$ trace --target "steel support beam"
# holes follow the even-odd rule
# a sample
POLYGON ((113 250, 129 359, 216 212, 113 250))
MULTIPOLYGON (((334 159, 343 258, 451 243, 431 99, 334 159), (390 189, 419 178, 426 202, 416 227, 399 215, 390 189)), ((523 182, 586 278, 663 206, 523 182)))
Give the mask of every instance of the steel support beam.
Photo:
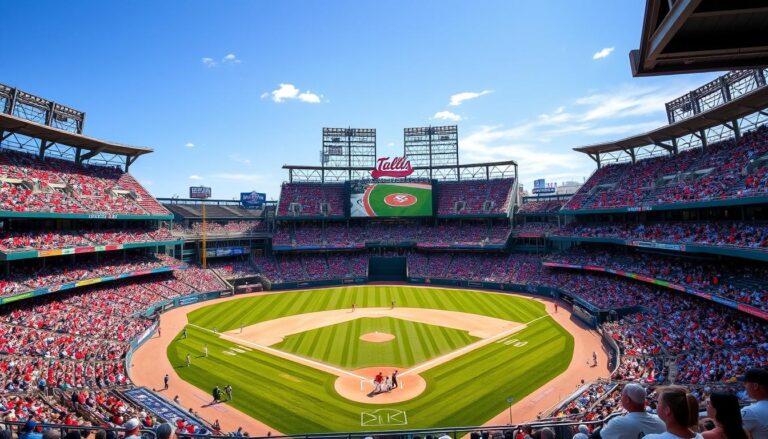
POLYGON ((650 39, 645 62, 646 69, 655 67, 664 50, 683 25, 688 17, 692 15, 695 10, 700 4, 701 0, 678 0, 672 4, 669 11, 661 23, 654 32, 650 39))

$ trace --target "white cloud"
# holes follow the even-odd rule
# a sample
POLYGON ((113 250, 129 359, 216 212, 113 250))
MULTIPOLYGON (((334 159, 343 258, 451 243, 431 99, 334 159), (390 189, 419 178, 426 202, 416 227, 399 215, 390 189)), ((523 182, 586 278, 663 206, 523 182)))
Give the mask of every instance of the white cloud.
POLYGON ((190 148, 194 148, 195 145, 193 143, 189 142, 185 144, 185 147, 190 148))
POLYGON ((461 140, 461 161, 467 163, 512 159, 518 162, 522 180, 528 188, 535 178, 546 178, 551 181, 561 181, 572 180, 580 182, 594 171, 594 164, 586 155, 572 152, 571 148, 614 138, 643 133, 665 125, 665 103, 694 88, 695 84, 680 83, 662 88, 627 85, 595 91, 529 120, 523 120, 514 125, 478 126, 461 140))
POLYGON ((204 178, 198 175, 193 174, 188 177, 191 180, 203 180, 204 178))
POLYGON ((232 161, 250 166, 251 164, 251 160, 249 159, 243 158, 238 154, 229 154, 228 157, 232 161))
POLYGON ((609 47, 611 48, 604 48, 597 52, 593 55, 593 60, 595 60, 602 59, 607 57, 614 51, 614 47, 609 47))
POLYGON ((239 64, 242 60, 238 59, 234 53, 229 53, 222 58, 222 63, 232 63, 239 64))
POLYGON ((201 59, 201 60, 204 65, 209 67, 213 67, 217 64, 216 63, 213 59, 214 58, 206 57, 205 57, 201 59))
POLYGON ((490 90, 486 90, 479 92, 463 92, 455 94, 450 97, 450 101, 449 106, 459 106, 463 101, 475 99, 481 96, 486 95, 493 92, 490 90))
POLYGON ((321 95, 318 95, 307 90, 307 91, 302 92, 295 86, 293 84, 281 83, 277 89, 270 92, 266 92, 261 95, 262 99, 270 96, 273 101, 277 103, 282 103, 288 100, 298 100, 302 102, 315 104, 321 102, 321 95))
POLYGON ((434 114, 433 119, 442 120, 446 120, 456 122, 460 121, 463 119, 460 115, 453 113, 449 111, 442 111, 434 114))
POLYGON ((320 103, 320 96, 309 91, 305 91, 298 95, 298 99, 303 102, 308 103, 320 103))
POLYGON ((612 119, 630 116, 642 116, 665 111, 665 103, 683 94, 692 87, 690 86, 660 89, 656 87, 625 86, 603 93, 597 93, 577 99, 575 103, 588 108, 581 120, 588 121, 602 119, 612 119))

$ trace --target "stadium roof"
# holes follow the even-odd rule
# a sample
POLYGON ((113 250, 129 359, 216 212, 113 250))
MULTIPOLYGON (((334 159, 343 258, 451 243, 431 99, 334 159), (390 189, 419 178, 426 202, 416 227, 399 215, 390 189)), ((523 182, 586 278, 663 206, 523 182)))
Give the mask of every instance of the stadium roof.
POLYGON ((768 65, 768 6, 764 0, 647 0, 639 49, 630 51, 629 55, 633 76, 642 76, 751 68, 768 65))
POLYGON ((597 154, 630 150, 635 148, 672 141, 674 139, 709 128, 731 122, 759 111, 764 111, 768 106, 768 87, 762 87, 752 92, 692 117, 662 127, 655 130, 616 141, 574 148, 575 151, 590 154, 597 154))
POLYGON ((128 156, 137 156, 153 152, 153 149, 137 147, 115 143, 97 139, 80 134, 78 134, 41 124, 0 112, 0 131, 6 131, 44 140, 54 143, 65 145, 87 150, 98 153, 104 153, 128 156))

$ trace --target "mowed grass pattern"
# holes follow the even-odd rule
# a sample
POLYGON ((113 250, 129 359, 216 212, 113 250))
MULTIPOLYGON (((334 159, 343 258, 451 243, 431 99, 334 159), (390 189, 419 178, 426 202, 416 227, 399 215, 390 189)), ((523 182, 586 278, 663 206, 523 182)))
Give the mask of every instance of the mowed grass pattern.
POLYGON ((380 318, 364 318, 303 332, 286 337, 284 341, 271 347, 350 370, 366 367, 376 366, 409 367, 465 346, 480 339, 471 336, 465 331, 388 317, 380 318), (396 337, 391 341, 375 343, 360 340, 361 335, 375 332, 392 334, 396 337))
MULTIPOLYGON (((507 408, 506 397, 511 396, 518 401, 566 369, 573 354, 573 337, 545 314, 543 304, 525 298, 461 290, 416 288, 405 286, 369 286, 304 292, 294 292, 259 296, 208 306, 189 313, 192 323, 208 328, 228 329, 288 315, 349 307, 354 302, 360 307, 387 307, 394 298, 398 305, 469 312, 531 324, 513 336, 526 344, 520 347, 494 342, 421 374, 427 381, 427 390, 415 400, 386 406, 355 403, 339 396, 334 389, 335 376, 255 350, 233 356, 222 353, 238 347, 236 343, 225 341, 209 331, 188 327, 189 338, 171 343, 168 348, 169 359, 183 379, 208 392, 216 385, 232 384, 235 390, 232 405, 284 433, 294 434, 312 432, 379 430, 395 428, 417 428, 465 425, 480 425, 507 408), (386 407, 407 411, 408 426, 360 427, 361 412, 386 407), (189 351, 193 356, 192 367, 184 368, 184 357, 189 351), (204 343, 209 344, 209 358, 199 358, 204 343)), ((199 402, 182 401, 183 406, 196 406, 199 402)))

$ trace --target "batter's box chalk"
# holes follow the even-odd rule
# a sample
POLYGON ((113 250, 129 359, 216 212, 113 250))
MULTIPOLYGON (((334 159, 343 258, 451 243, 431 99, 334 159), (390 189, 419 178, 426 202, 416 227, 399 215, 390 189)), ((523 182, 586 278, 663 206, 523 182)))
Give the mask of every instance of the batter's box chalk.
POLYGON ((361 411, 361 426, 386 426, 407 425, 407 419, 406 412, 402 410, 392 409, 379 409, 371 411, 361 411))

